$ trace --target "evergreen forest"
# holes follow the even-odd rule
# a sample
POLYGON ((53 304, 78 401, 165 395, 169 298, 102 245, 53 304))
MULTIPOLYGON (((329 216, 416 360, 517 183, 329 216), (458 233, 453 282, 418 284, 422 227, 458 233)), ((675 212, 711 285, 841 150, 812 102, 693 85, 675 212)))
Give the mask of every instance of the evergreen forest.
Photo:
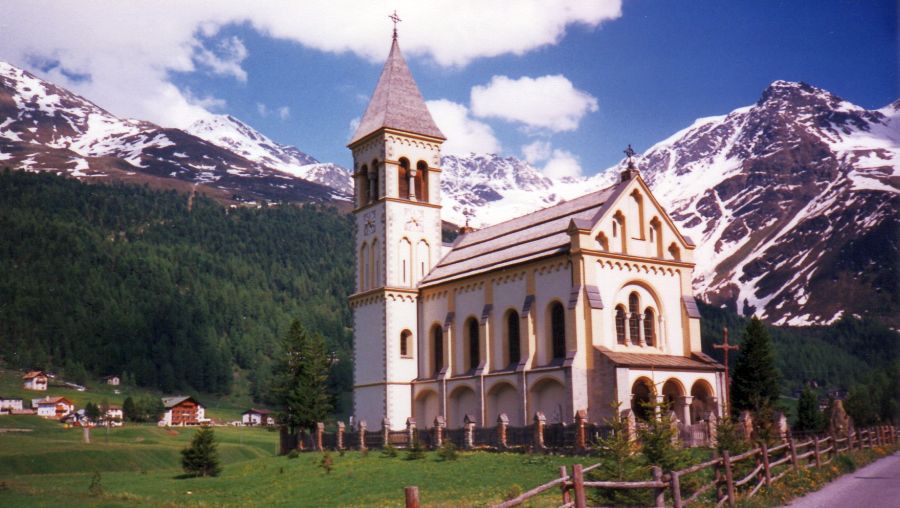
MULTIPOLYGON (((74 379, 111 374, 121 374, 127 382, 168 392, 191 390, 229 394, 236 379, 247 379, 256 401, 271 402, 272 372, 281 343, 296 319, 306 331, 323 336, 332 365, 330 387, 334 396, 350 390, 352 383, 352 320, 347 298, 353 287, 354 267, 351 220, 334 209, 309 205, 279 205, 260 208, 228 208, 199 194, 192 201, 187 195, 137 186, 89 184, 58 176, 6 170, 0 173, 0 361, 11 367, 57 370, 74 379)), ((898 379, 898 333, 876 322, 846 316, 829 326, 799 328, 770 326, 784 394, 798 393, 811 381, 822 393, 830 389, 850 390, 898 379)), ((704 351, 721 360, 721 353, 710 346, 721 341, 722 326, 728 326, 736 344, 749 321, 726 310, 701 304, 704 351)))

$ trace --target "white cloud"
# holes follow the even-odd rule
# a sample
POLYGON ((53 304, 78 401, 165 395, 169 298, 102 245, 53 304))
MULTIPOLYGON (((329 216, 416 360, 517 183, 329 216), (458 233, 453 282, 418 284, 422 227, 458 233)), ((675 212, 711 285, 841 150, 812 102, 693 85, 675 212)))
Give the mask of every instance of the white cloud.
POLYGON ((437 125, 448 139, 442 146, 442 153, 449 154, 466 155, 471 152, 478 153, 498 153, 501 147, 490 126, 471 117, 466 106, 444 99, 426 102, 428 107, 437 125))
POLYGON ((58 61, 59 67, 43 70, 40 74, 95 101, 115 114, 149 119, 168 126, 183 126, 207 114, 205 108, 171 83, 170 75, 175 72, 196 72, 198 68, 245 81, 247 72, 240 66, 247 52, 240 39, 219 37, 222 27, 246 22, 263 35, 293 41, 310 48, 333 53, 351 52, 376 63, 383 60, 387 52, 391 27, 385 16, 395 8, 404 20, 400 27, 401 44, 408 55, 427 56, 440 66, 463 66, 475 59, 506 54, 520 55, 559 41, 571 24, 591 28, 621 15, 621 0, 520 0, 515 3, 449 0, 424 2, 413 0, 372 1, 330 0, 246 2, 242 0, 204 1, 151 0, 89 2, 37 0, 3 3, 3 19, 0 23, 0 58, 35 71, 34 59, 58 61), (75 73, 86 79, 69 79, 75 73))
POLYGON ((290 118, 290 108, 287 106, 283 106, 271 109, 263 103, 257 101, 256 108, 259 115, 264 118, 274 115, 282 120, 286 120, 290 118))
POLYGON ((571 131, 577 128, 583 116, 598 109, 597 99, 583 91, 576 89, 568 79, 561 75, 550 75, 536 78, 524 77, 514 80, 506 76, 494 76, 486 86, 474 86, 471 91, 471 104, 473 113, 480 117, 492 117, 514 122, 519 122, 530 128, 545 129, 554 132, 571 131))
POLYGON ((582 169, 577 157, 572 153, 566 150, 560 149, 554 149, 549 159, 542 169, 542 173, 546 176, 553 179, 576 178, 582 176, 582 169))
POLYGON ((525 160, 531 164, 537 164, 548 159, 551 154, 551 145, 549 141, 537 140, 522 147, 522 152, 525 160))

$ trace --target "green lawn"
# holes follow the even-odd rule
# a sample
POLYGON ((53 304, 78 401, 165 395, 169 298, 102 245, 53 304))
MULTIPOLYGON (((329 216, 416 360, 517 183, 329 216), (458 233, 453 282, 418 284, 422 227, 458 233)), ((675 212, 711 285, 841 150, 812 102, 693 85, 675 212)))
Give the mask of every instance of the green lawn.
MULTIPOLYGON (((29 428, 32 432, 0 433, 0 506, 205 506, 402 506, 404 486, 418 485, 424 506, 480 506, 501 500, 517 484, 523 491, 557 477, 559 465, 580 461, 590 463, 591 459, 505 453, 462 453, 457 461, 443 462, 431 451, 424 460, 407 461, 402 450, 396 458, 383 457, 380 452, 332 454, 334 465, 330 474, 320 467, 321 453, 305 453, 294 459, 274 456, 278 433, 256 428, 215 428, 224 467, 221 477, 205 479, 180 479, 179 452, 193 436, 193 429, 162 429, 152 426, 129 426, 110 430, 108 440, 105 429, 93 430, 91 445, 81 443, 81 429, 64 429, 58 424, 33 417, 0 417, 0 428, 29 428), (104 496, 92 498, 87 491, 94 472, 101 472, 104 496)), ((555 491, 532 506, 556 506, 560 497, 555 491)))

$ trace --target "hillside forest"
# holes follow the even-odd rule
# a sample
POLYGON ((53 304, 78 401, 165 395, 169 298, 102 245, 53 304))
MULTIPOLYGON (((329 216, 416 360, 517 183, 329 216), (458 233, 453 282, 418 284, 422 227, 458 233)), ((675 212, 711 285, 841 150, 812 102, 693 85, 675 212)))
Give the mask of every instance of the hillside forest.
MULTIPOLYGON (((168 392, 187 391, 228 394, 237 380, 246 380, 256 401, 267 402, 278 345, 296 318, 306 330, 324 336, 332 361, 331 392, 335 397, 352 389, 352 322, 347 297, 353 289, 354 263, 352 222, 337 210, 321 206, 284 204, 258 208, 227 208, 209 198, 128 185, 87 184, 66 177, 7 170, 0 174, 0 361, 13 368, 36 368, 58 371, 75 380, 116 373, 132 384, 168 392)), ((798 328, 771 326, 785 395, 794 393, 811 383, 821 392, 862 390, 884 378, 896 380, 898 333, 877 322, 846 316, 830 326, 798 328)), ((701 305, 704 351, 720 359, 711 343, 721 341, 722 326, 729 326, 737 343, 747 320, 724 309, 701 305)))

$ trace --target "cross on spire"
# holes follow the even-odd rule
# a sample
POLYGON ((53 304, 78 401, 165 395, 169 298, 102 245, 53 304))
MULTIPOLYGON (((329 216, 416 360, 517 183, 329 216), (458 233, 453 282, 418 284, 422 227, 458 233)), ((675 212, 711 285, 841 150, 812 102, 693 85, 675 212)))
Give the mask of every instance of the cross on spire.
POLYGON ((725 375, 726 401, 725 409, 726 415, 731 416, 730 378, 729 373, 729 364, 728 359, 730 350, 739 350, 741 346, 729 344, 729 336, 727 327, 723 327, 723 344, 713 344, 713 348, 723 350, 724 357, 725 375))
POLYGON ((627 166, 630 170, 634 168, 634 164, 633 159, 636 154, 631 145, 629 143, 627 147, 624 151, 625 156, 626 154, 627 160, 627 166))
POLYGON ((393 38, 395 41, 398 37, 397 28, 397 23, 402 21, 399 17, 395 9, 393 13, 394 14, 387 16, 392 20, 393 24, 393 38))

